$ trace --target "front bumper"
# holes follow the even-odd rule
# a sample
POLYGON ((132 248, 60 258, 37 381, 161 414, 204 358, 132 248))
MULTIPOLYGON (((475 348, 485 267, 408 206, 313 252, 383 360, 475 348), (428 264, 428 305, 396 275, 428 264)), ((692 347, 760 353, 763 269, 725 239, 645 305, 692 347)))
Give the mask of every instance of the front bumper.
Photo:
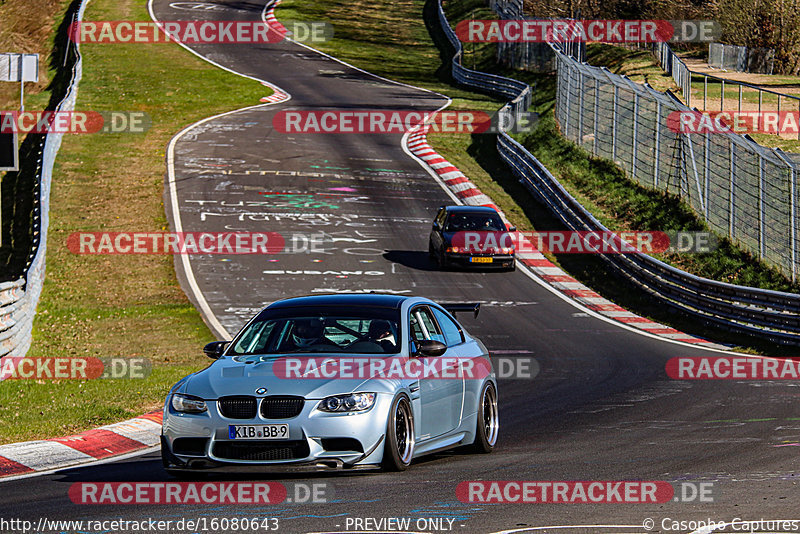
POLYGON ((208 410, 200 415, 175 412, 168 403, 165 410, 162 431, 162 449, 166 467, 170 469, 203 470, 215 469, 252 471, 266 468, 271 471, 286 468, 293 470, 314 470, 359 467, 379 464, 382 459, 382 447, 392 396, 378 393, 374 406, 366 412, 350 414, 335 414, 315 410, 319 400, 307 399, 299 415, 285 419, 266 419, 259 413, 252 419, 235 419, 222 416, 215 401, 207 401, 208 410), (229 425, 263 425, 268 424, 289 424, 288 440, 232 440, 229 436, 229 425))
POLYGON ((491 255, 485 254, 473 254, 445 253, 444 258, 445 262, 452 265, 456 265, 461 267, 478 268, 496 268, 507 269, 514 266, 514 255, 504 254, 491 255), (479 258, 484 261, 472 261, 473 258, 479 258), (485 259, 490 259, 492 262, 486 262, 485 259))

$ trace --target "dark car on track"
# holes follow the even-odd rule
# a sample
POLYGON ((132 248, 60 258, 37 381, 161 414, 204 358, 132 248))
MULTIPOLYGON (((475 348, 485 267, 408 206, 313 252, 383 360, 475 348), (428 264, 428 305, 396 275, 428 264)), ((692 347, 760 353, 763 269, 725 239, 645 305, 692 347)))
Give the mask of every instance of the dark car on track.
POLYGON ((429 255, 440 268, 456 265, 464 267, 499 268, 509 270, 515 270, 515 246, 511 232, 516 232, 515 226, 507 227, 497 211, 491 207, 477 206, 441 206, 433 222, 429 240, 429 255))

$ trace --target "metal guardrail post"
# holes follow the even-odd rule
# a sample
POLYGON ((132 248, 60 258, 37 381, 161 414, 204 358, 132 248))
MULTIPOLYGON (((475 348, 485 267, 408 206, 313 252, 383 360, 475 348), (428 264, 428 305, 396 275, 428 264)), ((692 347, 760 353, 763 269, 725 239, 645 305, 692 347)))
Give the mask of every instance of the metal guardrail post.
POLYGON ((707 104, 708 84, 708 77, 704 75, 704 93, 703 106, 703 110, 706 111, 708 110, 707 104))
POLYGON ((599 102, 599 80, 596 78, 594 78, 594 106, 593 129, 593 153, 596 157, 597 153, 598 122, 599 102))
POLYGON ((572 74, 571 69, 567 69, 567 76, 566 99, 566 112, 564 128, 564 133, 565 137, 569 138, 569 125, 571 114, 571 82, 572 74))
POLYGON ((790 209, 789 226, 790 248, 792 283, 797 281, 798 270, 800 270, 798 263, 797 228, 800 222, 797 218, 798 216, 796 208, 797 180, 798 169, 796 164, 789 160, 779 148, 774 149, 774 151, 781 160, 786 166, 789 171, 789 198, 790 209))
POLYGON ((709 210, 709 178, 710 156, 709 157, 710 149, 710 135, 707 130, 704 135, 704 192, 706 200, 704 214, 706 221, 708 220, 709 210))
POLYGON ((579 69, 578 74, 579 105, 578 122, 578 137, 577 137, 579 146, 583 146, 583 115, 584 99, 584 95, 583 74, 579 69))
POLYGON ((612 118, 612 161, 616 161, 616 149, 617 127, 617 118, 618 112, 617 108, 618 104, 618 86, 614 85, 613 105, 612 118))
POLYGON ((735 184, 735 146, 733 142, 729 142, 730 164, 730 176, 729 207, 729 235, 732 240, 735 236, 734 232, 735 206, 735 194, 734 190, 735 184))
POLYGON ((686 105, 691 108, 691 102, 692 80, 692 74, 685 65, 681 62, 682 69, 684 73, 685 77, 686 90, 685 91, 686 105))
POLYGON ((761 124, 762 101, 763 99, 763 91, 759 90, 759 91, 758 114, 756 128, 760 128, 761 124))
MULTIPOLYGON (((698 197, 699 197, 701 212, 706 212, 706 204, 700 184, 699 175, 697 168, 696 161, 690 134, 684 134, 684 137, 689 148, 689 154, 691 159, 692 169, 694 174, 698 197)), ((687 194, 689 190, 688 179, 687 179, 687 194)))
POLYGON ((634 100, 633 123, 633 140, 631 164, 631 175, 632 179, 636 180, 636 168, 637 150, 638 142, 639 102, 639 97, 638 93, 634 92, 634 100))
POLYGON ((656 122, 654 130, 654 154, 653 177, 653 185, 656 190, 658 188, 659 180, 659 167, 661 147, 660 146, 660 132, 661 110, 661 101, 656 100, 657 109, 655 118, 656 122))
POLYGON ((796 195, 797 169, 793 166, 790 171, 790 232, 792 268, 792 281, 795 282, 797 278, 798 263, 797 260, 797 241, 796 228, 798 223, 796 207, 796 195))
POLYGON ((742 93, 743 87, 740 83, 739 85, 738 104, 738 112, 741 113, 742 107, 742 93))
POLYGON ((759 207, 758 213, 759 217, 759 237, 758 241, 759 245, 759 256, 762 260, 765 255, 765 244, 764 240, 765 226, 765 212, 764 183, 764 158, 760 153, 758 157, 759 177, 759 185, 758 189, 759 207))

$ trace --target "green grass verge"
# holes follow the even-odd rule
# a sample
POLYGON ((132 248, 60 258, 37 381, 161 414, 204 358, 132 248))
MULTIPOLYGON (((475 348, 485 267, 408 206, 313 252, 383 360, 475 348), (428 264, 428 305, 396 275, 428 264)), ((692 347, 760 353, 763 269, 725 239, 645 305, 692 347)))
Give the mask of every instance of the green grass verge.
MULTIPOLYGON (((176 282, 172 256, 126 255, 109 256, 73 255, 66 247, 67 236, 76 231, 161 231, 168 228, 162 200, 165 150, 170 138, 184 127, 209 115, 256 104, 272 91, 258 83, 227 73, 205 62, 173 43, 153 44, 83 44, 84 71, 76 109, 143 111, 149 114, 153 124, 145 134, 102 134, 65 136, 54 171, 47 259, 47 276, 35 323, 32 357, 96 356, 149 358, 154 368, 147 379, 75 381, 3 381, 0 385, 0 443, 57 436, 113 422, 159 408, 170 386, 181 377, 208 364, 201 347, 213 337, 176 282)), ((149 20, 145 0, 93 0, 86 13, 86 20, 149 20)))

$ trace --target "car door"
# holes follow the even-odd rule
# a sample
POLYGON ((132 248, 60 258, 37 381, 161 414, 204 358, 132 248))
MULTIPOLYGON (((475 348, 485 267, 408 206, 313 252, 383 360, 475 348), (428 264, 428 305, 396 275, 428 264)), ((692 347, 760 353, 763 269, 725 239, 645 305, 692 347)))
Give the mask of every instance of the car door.
MULTIPOLYGON (((456 429, 460 422, 464 391, 464 382, 463 377, 454 378, 428 377, 419 379, 420 403, 421 411, 417 428, 417 440, 422 441, 440 436, 456 429)), ((409 317, 411 339, 416 345, 423 340, 435 340, 446 343, 445 337, 435 319, 431 310, 428 306, 422 305, 411 308, 409 317)), ((444 358, 443 362, 447 362, 457 355, 457 349, 449 349, 440 357, 419 357, 424 361, 437 358, 444 358)), ((457 361, 445 366, 452 373, 458 365, 457 361)), ((435 367, 442 370, 441 364, 435 367)))

